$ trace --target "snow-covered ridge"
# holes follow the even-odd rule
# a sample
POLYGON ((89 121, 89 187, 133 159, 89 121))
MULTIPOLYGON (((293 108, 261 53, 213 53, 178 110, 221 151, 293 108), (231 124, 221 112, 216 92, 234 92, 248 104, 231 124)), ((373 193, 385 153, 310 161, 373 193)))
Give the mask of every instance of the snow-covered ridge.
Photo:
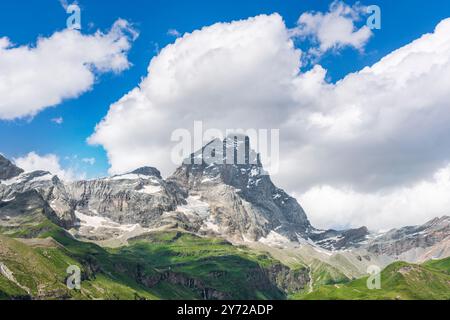
POLYGON ((46 181, 51 181, 55 176, 48 172, 42 171, 35 171, 33 172, 25 172, 17 176, 7 180, 0 181, 0 183, 7 186, 11 186, 17 184, 26 183, 30 183, 28 184, 46 181))

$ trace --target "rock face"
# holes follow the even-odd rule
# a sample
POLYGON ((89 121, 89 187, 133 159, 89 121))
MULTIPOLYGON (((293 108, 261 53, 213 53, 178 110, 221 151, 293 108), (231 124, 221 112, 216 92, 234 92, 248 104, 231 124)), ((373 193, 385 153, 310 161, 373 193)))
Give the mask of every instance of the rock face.
POLYGON ((23 170, 14 165, 14 164, 0 154, 0 180, 8 180, 19 175, 24 172, 23 171, 23 170))
POLYGON ((0 201, 5 202, 19 202, 19 199, 25 200, 23 195, 31 195, 30 191, 36 191, 48 207, 51 208, 56 216, 55 218, 61 226, 68 228, 75 226, 76 222, 76 218, 74 214, 74 209, 72 200, 66 191, 65 185, 55 176, 48 172, 42 171, 35 171, 33 172, 20 174, 8 180, 0 182, 0 201))
POLYGON ((191 197, 195 197, 205 204, 205 209, 203 229, 208 229, 227 236, 244 239, 257 240, 268 235, 272 229, 290 239, 295 241, 309 233, 312 228, 304 211, 296 200, 274 185, 269 176, 264 170, 258 156, 250 148, 248 140, 235 141, 228 138, 223 141, 215 140, 199 151, 191 155, 191 163, 187 160, 168 180, 177 185, 191 197), (238 163, 236 155, 230 162, 231 153, 245 155, 243 163, 238 163), (198 158, 202 159, 197 163, 192 163, 198 158))
MULTIPOLYGON (((450 237, 450 217, 445 216, 441 218, 436 218, 421 226, 411 226, 398 229, 394 229, 373 239, 368 246, 368 251, 372 253, 380 255, 382 254, 397 257, 408 257, 408 253, 413 254, 422 254, 416 250, 425 249, 431 251, 434 246, 445 243, 448 244, 444 247, 440 246, 438 251, 449 251, 450 237)), ((440 258, 440 253, 436 251, 435 256, 429 257, 430 258, 440 258)))
MULTIPOLYGON (((308 275, 307 270, 293 270, 281 264, 276 264, 266 268, 255 268, 245 275, 254 291, 268 292, 275 292, 279 291, 280 296, 301 290, 305 288, 310 280, 308 275)), ((138 272, 135 276, 138 282, 148 288, 152 288, 163 282, 167 282, 176 285, 180 285, 197 291, 202 298, 206 300, 223 300, 232 298, 228 293, 219 291, 208 287, 203 281, 188 277, 183 274, 170 271, 160 273, 149 276, 138 272)), ((219 279, 227 272, 218 272, 209 275, 212 278, 219 279)))
POLYGON ((184 203, 184 195, 175 185, 162 179, 160 173, 157 169, 149 167, 144 167, 123 175, 118 175, 106 178, 87 181, 80 181, 68 184, 67 189, 74 204, 75 210, 84 214, 92 216, 97 215, 108 218, 117 223, 126 224, 139 224, 145 227, 154 227, 158 225, 162 215, 166 212, 174 211, 178 205, 184 203))
POLYGON ((309 238, 322 248, 333 251, 346 249, 351 248, 359 247, 366 243, 370 232, 366 227, 362 227, 357 229, 352 229, 343 231, 329 230, 324 231, 316 230, 310 234, 309 233, 309 238))
POLYGON ((287 294, 305 289, 305 288, 311 280, 309 276, 309 270, 305 269, 293 270, 289 268, 282 264, 276 264, 265 270, 269 278, 277 287, 282 289, 287 294))
POLYGON ((0 202, 0 220, 4 226, 17 225, 17 221, 22 221, 25 219, 30 218, 39 222, 38 214, 49 219, 53 222, 65 228, 72 228, 72 222, 64 219, 64 217, 59 216, 48 204, 36 190, 30 190, 23 193, 18 194, 14 201, 6 202, 0 202))

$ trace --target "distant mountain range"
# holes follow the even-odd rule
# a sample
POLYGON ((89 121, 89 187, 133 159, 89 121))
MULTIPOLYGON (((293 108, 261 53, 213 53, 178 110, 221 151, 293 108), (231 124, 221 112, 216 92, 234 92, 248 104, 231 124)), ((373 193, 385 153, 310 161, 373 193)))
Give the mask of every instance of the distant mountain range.
MULTIPOLYGON (((211 299, 234 298, 318 298, 322 292, 324 298, 341 297, 331 294, 328 285, 345 283, 366 276, 368 266, 375 265, 384 268, 397 261, 412 264, 414 272, 430 272, 428 260, 447 259, 450 255, 450 217, 437 218, 421 226, 406 227, 379 234, 370 232, 366 227, 347 230, 320 230, 312 226, 299 203, 273 183, 247 140, 226 139, 211 142, 223 147, 224 157, 229 149, 246 154, 244 164, 228 164, 224 161, 208 161, 205 147, 193 154, 190 158, 203 157, 202 164, 183 164, 165 180, 156 168, 144 167, 125 174, 85 181, 65 182, 46 171, 25 172, 0 155, 0 298, 106 298, 110 299, 157 298, 206 298, 211 299), (65 288, 64 265, 80 264, 88 291, 71 291, 65 288), (27 259, 24 255, 30 256, 37 266, 27 278, 21 270, 27 259), (44 275, 45 264, 59 276, 59 282, 49 284, 50 274, 44 275), (199 266, 206 263, 207 274, 200 272, 199 266), (424 267, 415 267, 417 263, 427 263, 424 267), (258 161, 247 161, 255 156, 258 161), (251 284, 252 292, 245 289, 251 284)), ((441 267, 442 276, 437 276, 436 281, 443 281, 432 298, 444 298, 439 292, 446 289, 450 292, 449 270, 441 267)), ((413 298, 422 296, 402 295, 393 289, 397 294, 386 293, 385 298, 413 298)), ((371 292, 360 296, 342 295, 342 298, 371 298, 371 292)), ((335 292, 341 292, 345 285, 338 285, 335 292)))

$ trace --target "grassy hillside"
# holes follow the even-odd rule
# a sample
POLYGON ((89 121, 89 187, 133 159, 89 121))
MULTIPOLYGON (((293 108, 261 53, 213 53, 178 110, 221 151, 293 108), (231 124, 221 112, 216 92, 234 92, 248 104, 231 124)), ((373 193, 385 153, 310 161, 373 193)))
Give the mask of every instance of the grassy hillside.
POLYGON ((342 273, 336 268, 330 265, 325 263, 318 260, 315 260, 310 266, 312 273, 312 278, 313 280, 312 285, 314 290, 324 285, 330 285, 338 283, 344 283, 350 281, 350 279, 342 273))
POLYGON ((292 297, 296 299, 317 300, 376 300, 380 299, 387 300, 397 299, 402 300, 431 299, 442 300, 446 300, 450 299, 450 258, 442 260, 431 261, 422 265, 409 264, 404 262, 397 262, 392 264, 382 271, 381 276, 381 290, 369 290, 367 287, 367 278, 363 278, 347 283, 322 286, 318 288, 312 293, 295 295, 292 297))
POLYGON ((429 268, 434 269, 447 274, 450 275, 450 258, 446 258, 448 259, 437 260, 433 260, 429 261, 426 263, 424 265, 429 268))
MULTIPOLYGON (((178 283, 190 280, 196 282, 193 286, 198 289, 206 287, 217 291, 218 297, 239 299, 260 298, 258 299, 283 298, 283 294, 266 276, 262 269, 269 270, 271 266, 279 263, 268 256, 253 253, 245 249, 236 247, 222 240, 201 238, 188 234, 176 232, 170 232, 161 234, 154 234, 132 241, 129 246, 112 251, 120 257, 122 261, 140 261, 142 268, 139 277, 145 281, 154 281, 163 275, 170 278, 172 282, 178 283), (185 280, 172 275, 186 275, 185 280)), ((161 294, 167 297, 172 295, 164 286, 158 285, 157 288, 161 294)), ((198 292, 191 298, 203 298, 203 292, 198 292)))
POLYGON ((223 240, 199 237, 178 231, 150 234, 133 239, 128 246, 114 249, 105 249, 95 244, 78 241, 44 216, 41 212, 37 211, 20 217, 19 221, 0 228, 0 299, 195 299, 283 299, 288 298, 296 299, 450 299, 450 259, 432 261, 419 265, 397 262, 384 269, 381 276, 382 290, 367 290, 366 278, 351 281, 338 270, 327 264, 317 260, 305 266, 286 266, 266 254, 243 247, 234 246, 223 240), (66 285, 66 268, 71 265, 80 266, 82 273, 81 290, 69 290, 66 285))
POLYGON ((40 215, 37 223, 23 224, 16 228, 2 229, 4 235, 0 235, 0 261, 13 275, 14 281, 0 274, 0 299, 29 297, 43 299, 205 299, 284 299, 286 294, 277 286, 277 278, 270 272, 281 263, 265 255, 253 253, 247 249, 236 247, 222 240, 201 238, 186 233, 172 232, 161 234, 154 234, 134 240, 129 246, 117 249, 105 249, 93 244, 75 240, 65 231, 40 215), (66 286, 66 268, 71 265, 76 265, 82 268, 82 290, 68 290, 66 286))

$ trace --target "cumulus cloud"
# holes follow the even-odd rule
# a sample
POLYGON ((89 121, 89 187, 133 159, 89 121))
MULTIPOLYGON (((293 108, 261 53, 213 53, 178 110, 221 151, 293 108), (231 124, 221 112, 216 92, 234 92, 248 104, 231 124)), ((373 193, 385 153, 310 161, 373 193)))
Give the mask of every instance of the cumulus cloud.
POLYGON ((248 128, 281 129, 281 164, 279 174, 273 176, 276 183, 291 192, 295 192, 301 200, 307 203, 308 215, 323 227, 359 223, 375 228, 385 228, 406 224, 424 218, 432 218, 440 209, 443 213, 450 209, 444 201, 440 201, 438 209, 432 196, 414 199, 406 193, 417 194, 426 183, 430 195, 442 189, 442 185, 434 176, 450 162, 450 142, 446 138, 450 133, 448 105, 450 98, 450 19, 442 21, 434 31, 391 53, 372 66, 348 75, 336 83, 326 81, 326 70, 318 64, 305 73, 300 72, 302 52, 294 46, 291 32, 278 14, 260 16, 230 23, 219 23, 185 35, 163 49, 150 63, 147 77, 133 90, 111 106, 107 115, 97 126, 88 142, 101 145, 106 149, 111 165, 111 173, 125 172, 143 165, 155 165, 169 175, 176 165, 169 159, 173 145, 170 140, 171 134, 177 128, 191 129, 195 120, 202 120, 206 129, 248 128), (353 214, 342 215, 343 211, 357 212, 360 207, 358 220, 353 214), (359 205, 354 207, 334 204, 340 201, 359 205), (353 221, 340 221, 339 216, 353 221), (389 206, 383 202, 398 203, 389 206))
POLYGON ((85 35, 75 30, 65 30, 57 32, 47 38, 38 38, 36 45, 14 46, 7 37, 0 38, 0 119, 7 120, 26 117, 31 117, 46 108, 60 104, 63 100, 77 97, 92 88, 98 74, 109 72, 119 73, 131 66, 126 56, 137 34, 126 20, 117 20, 108 33, 97 32, 90 35, 85 35))
POLYGON ((310 53, 317 56, 322 54, 327 51, 340 49, 346 47, 352 47, 361 51, 372 35, 370 28, 365 25, 359 28, 355 25, 366 13, 366 7, 362 6, 358 3, 353 6, 350 6, 341 1, 334 1, 329 8, 329 12, 325 13, 317 12, 307 12, 302 14, 298 21, 298 26, 290 31, 294 36, 302 38, 311 38, 318 46, 311 48, 310 53))
POLYGON ((85 174, 80 174, 76 173, 74 169, 65 169, 61 166, 59 157, 54 154, 40 155, 35 152, 31 152, 25 156, 17 158, 13 160, 16 165, 21 168, 28 172, 40 170, 49 172, 57 176, 61 179, 67 181, 72 181, 83 178, 85 174))
POLYGON ((319 66, 298 78, 297 99, 302 108, 298 109, 285 129, 293 136, 302 136, 309 141, 293 152, 293 158, 306 167, 299 185, 304 189, 320 183, 350 184, 367 191, 411 183, 419 179, 428 178, 437 170, 445 165, 450 158, 449 143, 446 138, 450 134, 448 104, 450 93, 447 89, 450 84, 450 18, 441 22, 432 33, 424 35, 419 39, 391 53, 372 66, 347 76, 335 84, 325 83, 325 71, 319 66))

